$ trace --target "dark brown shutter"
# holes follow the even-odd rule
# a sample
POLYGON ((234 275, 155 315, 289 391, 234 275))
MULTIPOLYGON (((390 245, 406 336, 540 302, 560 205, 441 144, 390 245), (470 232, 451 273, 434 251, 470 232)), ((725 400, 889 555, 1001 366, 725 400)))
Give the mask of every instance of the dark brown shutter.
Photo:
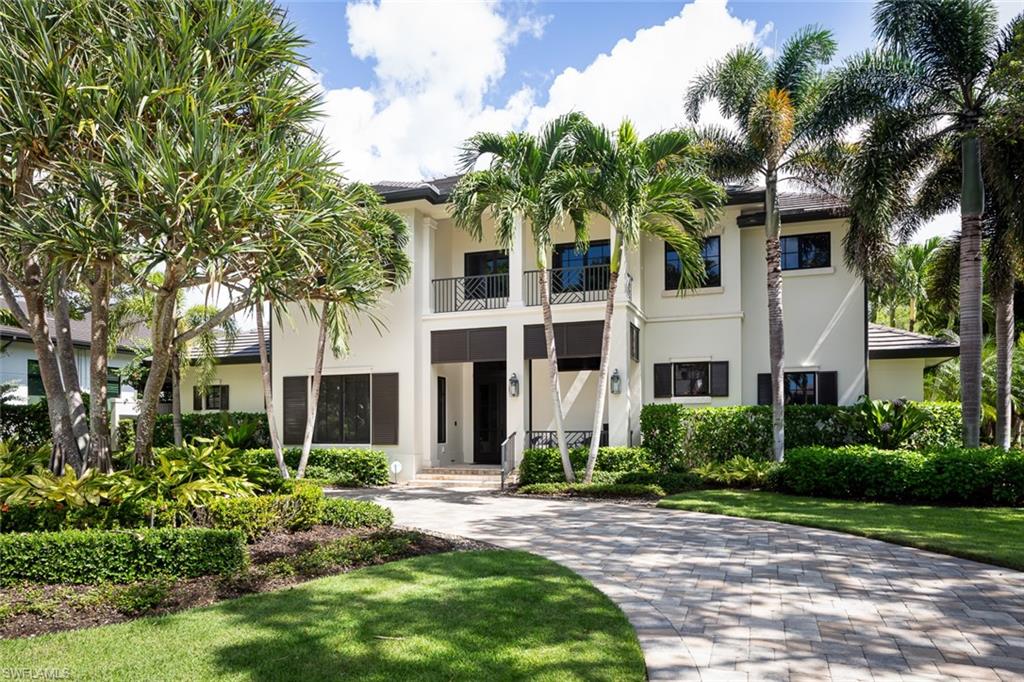
POLYGON ((199 387, 194 385, 193 390, 193 411, 201 411, 203 408, 203 402, 199 387))
POLYGON ((449 363, 495 361, 502 361, 506 359, 506 327, 483 328, 431 331, 431 363, 449 363))
POLYGON ((631 323, 629 326, 629 346, 631 359, 635 362, 640 362, 640 332, 639 327, 631 323))
POLYGON ((832 371, 828 372, 817 372, 817 398, 818 404, 833 405, 838 405, 838 389, 837 372, 832 371))
POLYGON ((283 377, 283 442, 287 445, 301 445, 304 439, 307 417, 307 377, 283 377))
POLYGON ((229 410, 229 385, 220 385, 220 410, 225 411, 229 410))
POLYGON ((431 363, 465 362, 467 353, 467 340, 466 329, 458 330, 443 330, 431 332, 431 363))
MULTIPOLYGON (((603 321, 590 321, 586 322, 565 323, 565 357, 600 357, 604 327, 603 321)), ((559 348, 559 355, 564 354, 559 348)))
POLYGON ((399 391, 399 375, 395 373, 371 374, 371 394, 372 398, 371 417, 371 443, 377 445, 398 445, 399 391))
POLYGON ((524 359, 539 359, 546 358, 546 345, 543 325, 524 325, 524 359))
POLYGON ((717 397, 729 396, 729 363, 725 361, 710 362, 710 396, 717 397))
POLYGON ((757 374, 757 403, 760 405, 772 405, 772 396, 771 373, 757 374))
POLYGON ((672 397, 672 363, 656 363, 654 366, 654 398, 668 398, 672 397))
POLYGON ((507 333, 505 327, 495 327, 493 328, 480 328, 468 330, 468 354, 467 361, 473 362, 494 361, 506 361, 506 337, 507 333))

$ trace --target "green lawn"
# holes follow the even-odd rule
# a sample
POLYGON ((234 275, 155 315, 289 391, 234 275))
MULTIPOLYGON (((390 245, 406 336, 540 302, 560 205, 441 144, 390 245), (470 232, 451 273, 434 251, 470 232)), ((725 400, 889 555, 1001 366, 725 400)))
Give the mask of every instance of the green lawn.
POLYGON ((805 526, 831 529, 1018 569, 1024 571, 1024 510, 1011 508, 967 508, 863 502, 792 496, 775 493, 734 490, 701 490, 670 496, 659 502, 659 507, 775 521, 805 526))
POLYGON ((644 680, 645 666, 636 635, 622 612, 585 580, 548 560, 522 552, 479 551, 426 556, 381 565, 306 583, 292 589, 246 597, 164 617, 28 639, 0 641, 0 660, 5 668, 70 669, 71 679, 82 680, 372 680, 644 680))

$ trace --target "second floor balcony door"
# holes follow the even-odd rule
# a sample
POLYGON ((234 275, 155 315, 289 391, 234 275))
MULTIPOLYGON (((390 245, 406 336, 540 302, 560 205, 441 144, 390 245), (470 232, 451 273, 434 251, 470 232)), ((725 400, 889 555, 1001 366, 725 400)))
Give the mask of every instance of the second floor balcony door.
POLYGON ((472 252, 464 254, 465 298, 477 300, 482 299, 499 299, 508 297, 508 286, 509 260, 507 252, 495 250, 493 251, 472 252))
POLYGON ((603 296, 595 297, 588 295, 589 292, 606 292, 609 283, 610 245, 609 240, 593 240, 585 251, 578 251, 573 243, 555 245, 552 262, 551 286, 552 298, 557 301, 567 296, 578 296, 581 301, 590 300, 603 300, 603 296))

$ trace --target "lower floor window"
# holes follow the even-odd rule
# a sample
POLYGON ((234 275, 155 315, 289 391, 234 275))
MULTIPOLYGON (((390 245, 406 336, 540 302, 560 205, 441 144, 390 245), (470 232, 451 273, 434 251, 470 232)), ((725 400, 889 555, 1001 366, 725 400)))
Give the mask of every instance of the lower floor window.
MULTIPOLYGON (((785 372, 783 381, 784 399, 784 404, 838 404, 837 385, 837 372, 807 371, 797 371, 795 372, 785 372)), ((772 401, 771 375, 767 373, 758 374, 758 404, 770 405, 772 401)))
POLYGON ((366 374, 348 375, 322 376, 314 437, 317 442, 347 444, 364 444, 370 442, 370 375, 366 374))
POLYGON ((44 396, 45 392, 38 361, 30 358, 27 362, 27 390, 30 397, 44 396))
POLYGON ((816 373, 812 372, 786 372, 784 379, 784 392, 786 404, 817 404, 816 379, 816 373))
POLYGON ((710 392, 709 378, 710 368, 710 363, 702 362, 700 363, 677 363, 673 365, 673 395, 682 397, 691 396, 708 396, 710 392))

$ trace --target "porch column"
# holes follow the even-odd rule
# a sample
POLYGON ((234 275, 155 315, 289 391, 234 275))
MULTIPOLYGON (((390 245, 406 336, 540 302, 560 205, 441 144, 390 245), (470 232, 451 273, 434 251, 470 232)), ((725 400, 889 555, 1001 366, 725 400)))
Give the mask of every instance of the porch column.
POLYGON ((517 215, 514 219, 514 226, 515 234, 512 246, 509 250, 509 287, 508 308, 520 308, 524 306, 523 295, 523 283, 525 242, 524 221, 521 215, 517 215))
POLYGON ((609 382, 603 389, 607 391, 609 446, 626 446, 629 442, 630 417, 634 401, 640 399, 631 388, 630 374, 631 364, 628 339, 629 333, 629 317, 624 303, 617 303, 612 319, 609 360, 609 382), (617 371, 619 378, 620 392, 616 394, 611 392, 612 379, 617 371))
MULTIPOLYGON (((423 315, 431 311, 434 245, 437 222, 430 217, 415 211, 413 227, 413 280, 415 292, 414 303, 414 335, 413 339, 414 355, 413 370, 414 384, 410 385, 415 395, 415 433, 413 449, 417 469, 432 466, 435 462, 434 434, 432 426, 435 422, 436 399, 435 382, 430 350, 431 336, 423 321, 423 315)), ((415 475, 414 471, 403 471, 401 478, 406 481, 415 475)))
POLYGON ((526 379, 526 369, 524 357, 524 334, 522 322, 508 322, 506 329, 507 336, 506 353, 506 373, 504 390, 506 391, 506 433, 501 435, 502 440, 509 434, 516 432, 516 442, 515 463, 520 462, 525 437, 526 423, 525 413, 527 402, 527 395, 528 385, 526 379), (509 380, 514 372, 519 382, 519 396, 512 396, 509 392, 509 380))

